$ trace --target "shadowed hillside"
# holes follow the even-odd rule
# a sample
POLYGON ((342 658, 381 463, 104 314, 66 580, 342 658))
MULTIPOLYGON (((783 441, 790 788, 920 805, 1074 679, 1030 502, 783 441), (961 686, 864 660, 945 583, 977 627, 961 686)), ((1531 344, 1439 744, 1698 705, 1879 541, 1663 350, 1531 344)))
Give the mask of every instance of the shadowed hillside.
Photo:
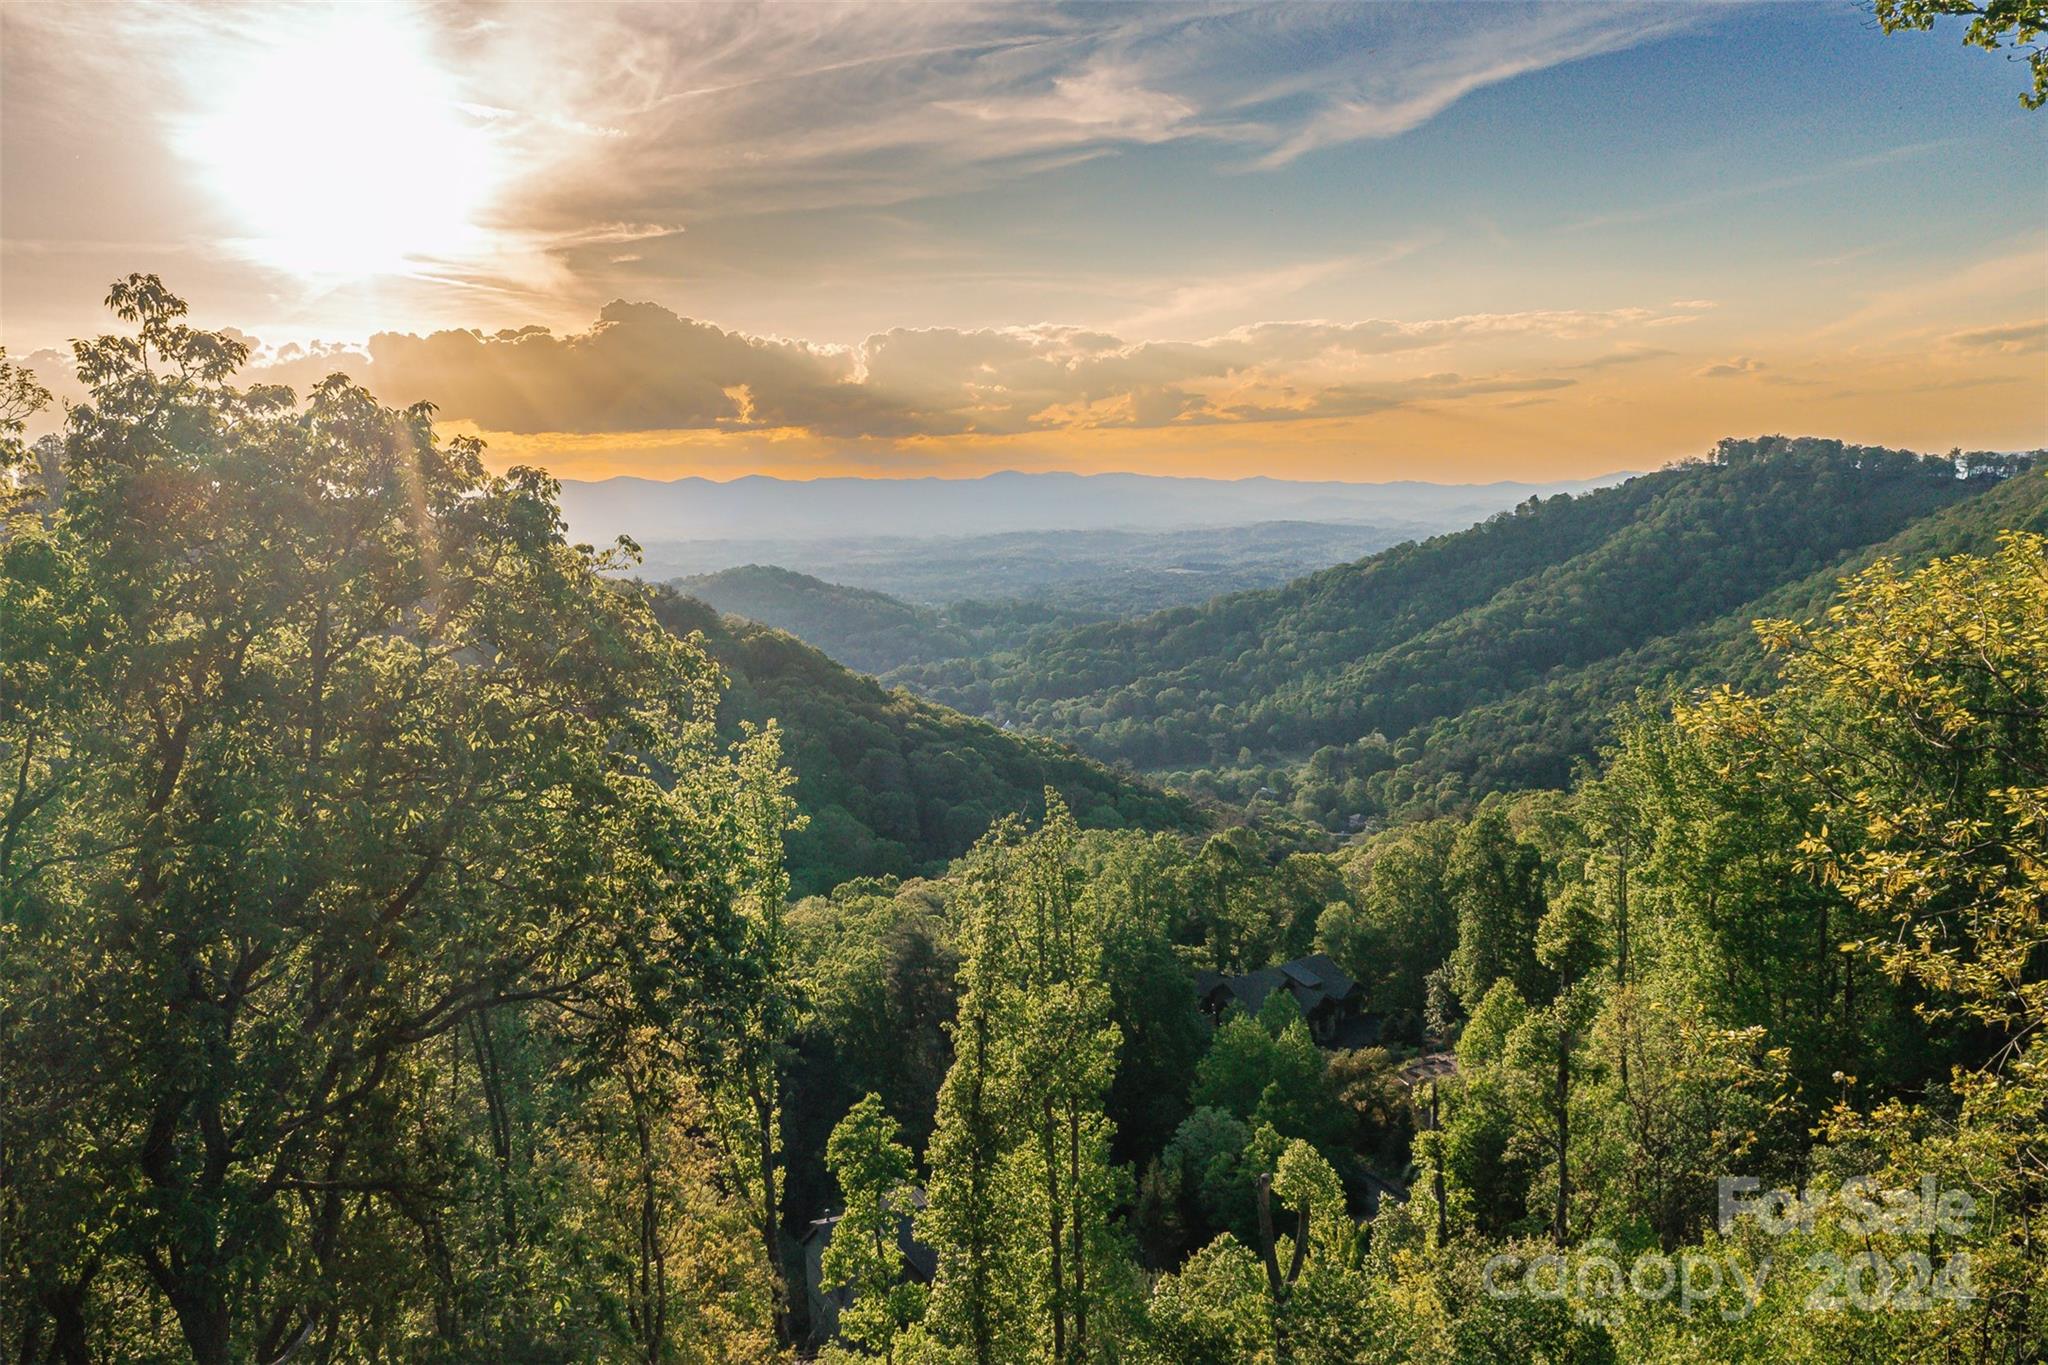
POLYGON ((701 601, 664 589, 656 599, 657 619, 677 634, 701 633, 702 646, 726 673, 730 685, 719 709, 720 730, 736 734, 742 721, 777 720, 783 731, 783 756, 797 780, 793 793, 809 824, 788 840, 788 863, 796 895, 822 891, 856 876, 914 876, 936 871, 968 849, 996 819, 1011 814, 1043 815, 1045 788, 1056 789, 1083 825, 1096 828, 1193 829, 1200 821, 1186 800, 1150 788, 1046 739, 1014 733, 876 683, 785 633, 718 613, 701 601))
POLYGON ((673 587, 718 609, 794 635, 838 661, 862 672, 879 673, 901 665, 960 657, 975 651, 972 638, 933 609, 919 607, 878 591, 841 585, 773 565, 750 565, 674 580, 673 587))

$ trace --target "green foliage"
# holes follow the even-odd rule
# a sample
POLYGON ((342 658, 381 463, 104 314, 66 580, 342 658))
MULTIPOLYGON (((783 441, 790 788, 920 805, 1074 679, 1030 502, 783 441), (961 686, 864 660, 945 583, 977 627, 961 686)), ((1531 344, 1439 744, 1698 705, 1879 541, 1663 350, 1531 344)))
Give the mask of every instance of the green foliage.
POLYGON ((1105 1111, 1115 1128, 1118 1159, 1127 1161, 1161 1150, 1186 1112, 1187 1078, 1208 1046, 1211 1023, 1197 1006, 1192 974, 1172 938, 1181 921, 1178 871, 1187 858, 1178 840, 1166 835, 1148 837, 1096 835, 1083 838, 1078 848, 1102 943, 1101 967, 1121 1041, 1105 1111))
POLYGON ((1458 1040, 1457 1055, 1461 1070, 1472 1073, 1500 1061, 1506 1053, 1508 1040, 1527 1018, 1528 1006, 1510 980, 1499 980, 1490 988, 1465 1025, 1458 1040))
MULTIPOLYGON (((1613 741, 1569 791, 1526 795, 1314 854, 1263 823, 1197 840, 1127 826, 1175 823, 1186 809, 1062 752, 875 688, 791 641, 618 579, 631 553, 568 545, 546 477, 486 474, 475 442, 436 443, 426 408, 392 413, 337 376, 308 397, 232 387, 240 344, 190 327, 159 281, 133 277, 110 300, 137 333, 80 344, 81 404, 0 552, 0 1311, 23 1358, 764 1360, 795 1338, 784 1228, 844 1194, 824 1272, 857 1291, 835 1350, 917 1362, 1800 1359, 2029 1358, 2047 1334, 2043 905, 2048 903, 2048 541, 2016 530, 1990 555, 1927 556, 2039 518, 2048 481, 1992 459, 1975 479, 1888 452, 1787 442, 1723 445, 1712 462, 1522 514, 1282 593, 1289 620, 1353 636, 1304 650, 1215 610, 1100 632, 1131 662, 1242 644, 1212 669, 1297 710, 1173 699, 1237 743, 1242 770, 1311 738, 1321 688, 1403 737, 1346 741, 1417 776, 1416 735, 1554 684, 1562 706, 1679 656, 1753 682, 1722 634, 1731 604, 1785 608, 1756 632, 1779 661, 1771 688, 1637 699, 1597 727, 1613 741), (1195 1003, 1192 968, 1263 969, 1316 943, 1353 970, 1396 1037, 1456 1054, 1320 1050, 1286 989, 1212 1027, 1195 1003), (1824 1214, 1785 1234, 1715 1215, 1721 1174, 1825 1190, 1946 1183, 1978 1201, 1969 1229, 1860 1228, 1824 1214), (1494 1269, 1611 1252, 1742 1267, 1758 1291, 1715 1290, 1709 1313, 1568 1284, 1555 1293, 1497 1293, 1494 1269), (1967 1253, 1971 1291, 1920 1306, 1808 1311, 1828 1257, 1943 1258, 1967 1253), (930 1296, 905 1282, 897 1233, 921 1155, 929 1199, 915 1226, 939 1259, 930 1296), (846 865, 887 871, 793 903, 782 840, 811 838, 810 885, 846 865), (1815 565, 1856 564, 1821 619, 1815 565), (1665 560, 1704 583, 1705 604, 1673 600, 1665 560), (706 648, 746 665, 726 696, 706 648), (1048 775, 1095 804, 1081 821, 1048 775), (1368 1240, 1353 1217, 1384 1192, 1368 1240)), ((1335 744, 1306 760, 1318 780, 1351 782, 1335 744)))
POLYGON ((1218 972, 1243 972, 1308 952, 1318 920, 1330 905, 1350 894, 1339 871, 1321 857, 1280 854, 1285 844, 1244 826, 1221 831, 1206 840, 1193 860, 1176 869, 1178 897, 1187 910, 1178 931, 1178 941, 1203 945, 1206 964, 1218 972))
POLYGON ((2044 1198, 2042 1115, 2048 1111, 2048 1044, 2042 1038, 2048 991, 2041 969, 2048 868, 2048 540, 2013 533, 1994 557, 1958 556, 1905 576, 1883 561, 1845 585, 1842 601, 1818 629, 1771 621, 1759 631, 1787 656, 1782 688, 1763 699, 1723 692, 1679 714, 1680 727, 1720 749, 1728 763, 1789 791, 1813 811, 1797 851, 1810 874, 1842 897, 1850 911, 1840 953, 1868 961, 1911 1000, 1915 1021, 1954 1040, 1954 1065, 1926 1088, 1856 1097, 1849 1076, 1825 1126, 1845 1168, 1895 1182, 1917 1170, 1943 1171, 1991 1199, 1997 1211, 1973 1247, 1977 1295, 1960 1330, 2000 1341, 2040 1341, 2048 1269, 2022 1214, 2044 1198))
POLYGON ((0 554, 0 956, 0 1316, 62 1355, 271 1360, 309 1343, 331 1359, 415 1354, 528 1359, 773 1350, 775 1258, 720 1186, 735 1172, 700 1137, 718 1106, 686 1064, 714 1037, 760 1056, 734 1025, 760 1019, 759 921, 780 903, 781 780, 770 736, 728 755, 710 725, 718 675, 702 654, 659 628, 642 594, 607 579, 622 557, 565 543, 551 481, 532 469, 487 476, 474 441, 435 442, 426 406, 394 413, 336 375, 299 403, 285 390, 233 388, 243 344, 181 323, 186 307, 151 276, 116 283, 108 303, 135 331, 75 345, 88 399, 68 414, 62 507, 9 521, 0 554))
POLYGON ((1541 856, 1535 848, 1514 837, 1501 802, 1490 802, 1460 831, 1447 860, 1445 878, 1450 900, 1457 913, 1457 946, 1451 958, 1454 987, 1468 1008, 1474 1008, 1498 981, 1509 981, 1524 1001, 1537 1002, 1547 999, 1554 986, 1554 975, 1537 955, 1537 929, 1545 909, 1541 856))
POLYGON ((1042 814, 1044 790, 1055 789, 1083 825, 1102 828, 1189 829, 1198 822, 1190 805, 1042 739, 1008 733, 854 674, 786 634, 718 615, 696 600, 655 588, 653 610, 673 633, 694 640, 719 666, 731 684, 718 704, 719 733, 734 739, 745 723, 777 722, 805 825, 788 839, 788 864, 794 892, 819 895, 856 877, 937 875, 1005 815, 1042 814))
POLYGON ((1357 1152, 1380 1169, 1398 1170, 1409 1149, 1415 1126, 1415 1108, 1392 1053, 1382 1047, 1336 1051, 1327 1058, 1324 1075, 1344 1118, 1344 1127, 1331 1129, 1330 1150, 1357 1152))
POLYGON ((1449 960, 1458 941, 1458 911, 1449 877, 1449 858, 1460 829, 1456 821, 1438 820, 1397 828, 1367 843, 1349 860, 1348 873, 1356 888, 1352 897, 1331 903, 1318 921, 1316 944, 1365 987, 1387 1033, 1418 1042, 1427 1030, 1427 980, 1431 972, 1449 960))
POLYGON ((1930 31, 1941 18, 1968 18, 1963 42, 1992 52, 2005 51, 2015 58, 2025 57, 2032 79, 2031 90, 2021 94, 2020 101, 2027 109, 2038 109, 2048 103, 2048 46, 2040 41, 2048 29, 2048 3, 2039 0, 1913 0, 1874 0, 1874 11, 1884 32, 1930 31))
POLYGON ((1111 1127, 1103 1111, 1120 1042, 1100 964, 1099 908, 1084 892, 1075 846, 1079 832, 1055 793, 1048 792, 1046 823, 1028 836, 1012 821, 998 827, 969 860, 961 1010, 955 1029, 955 1062, 941 1091, 929 1205, 919 1227, 940 1255, 930 1323, 937 1339, 980 1362, 1030 1355, 1060 1363, 1096 1359, 1134 1311, 1134 1278, 1124 1235, 1112 1217, 1129 1193, 1128 1175, 1111 1161, 1111 1127))
POLYGON ((822 1286, 827 1290, 849 1289, 853 1300, 839 1312, 838 1333, 844 1340, 869 1354, 893 1355, 895 1341, 904 1328, 923 1316, 924 1288, 909 1281, 898 1238, 899 1224, 911 1211, 911 1154, 895 1140, 899 1129, 876 1094, 865 1095, 831 1132, 824 1159, 845 1200, 843 1212, 822 1255, 822 1286))
POLYGON ((1269 1126, 1284 1136, 1335 1145, 1350 1124, 1327 1073, 1326 1061, 1287 992, 1275 990, 1271 995, 1287 1002, 1253 1019, 1234 1011, 1217 1030, 1209 1050, 1198 1065, 1190 1098, 1195 1106, 1222 1111, 1252 1124, 1269 1126))
POLYGON ((1253 1117, 1275 1068, 1276 1041, 1259 1020, 1233 1010, 1216 1032, 1209 1049, 1197 1067, 1191 1098, 1195 1106, 1222 1110, 1243 1120, 1253 1117))
POLYGON ((1566 786, 1574 766, 1607 738, 1606 717, 1641 688, 1696 675, 1711 681, 1766 677, 1747 626, 1781 593, 1824 598, 1837 578, 1922 518, 1997 494, 2007 481, 2027 485, 1992 512, 1961 514, 1939 528, 1947 550, 1987 546, 1992 533, 2048 514, 2048 480, 2004 477, 2025 462, 1987 458, 1935 458, 1823 440, 1771 437, 1722 443, 1710 457, 1583 495, 1533 502, 1469 530, 1403 546, 1269 590, 1043 637, 1014 654, 907 670, 898 677, 934 699, 1070 741, 1101 758, 1168 775, 1176 786, 1248 801, 1264 786, 1297 811, 1341 827, 1347 817, 1457 808, 1486 790, 1566 786))
POLYGON ((4 348, 0 348, 0 516, 10 515, 19 504, 41 495, 42 490, 30 481, 40 471, 34 468, 34 454, 22 438, 27 419, 48 406, 52 396, 28 368, 7 360, 4 348))
POLYGON ((1161 1277, 1147 1305, 1149 1331, 1138 1358, 1163 1361, 1349 1362, 1373 1357, 1384 1341, 1375 1287, 1356 1262, 1357 1228, 1348 1214, 1343 1187, 1328 1162, 1308 1142, 1288 1141, 1270 1154, 1272 1200, 1295 1217, 1286 1220, 1291 1229, 1304 1209, 1308 1213, 1309 1240, 1298 1258, 1291 1233, 1274 1237, 1270 1262, 1246 1246, 1240 1235, 1226 1231, 1193 1254, 1177 1272, 1161 1277))
POLYGON ((1201 1244, 1219 1232, 1234 1231, 1247 1238, 1254 1234, 1252 1193, 1257 1161, 1250 1157, 1252 1127, 1223 1108, 1197 1107, 1178 1127, 1158 1159, 1154 1194, 1157 1222, 1149 1230, 1148 1247, 1163 1264, 1174 1263, 1188 1246, 1201 1244))
POLYGON ((955 1014, 958 960, 946 883, 851 882, 829 897, 808 897, 792 906, 787 917, 795 966, 807 1008, 797 1031, 785 1086, 784 1130, 789 1151, 788 1204, 806 1216, 821 1210, 828 1201, 822 1157, 829 1127, 867 1092, 876 1092, 890 1113, 907 1116, 903 1132, 913 1153, 922 1153, 929 1141, 938 1090, 952 1059, 947 1027, 955 1014))
POLYGON ((1177 1271, 1161 1278, 1147 1304, 1154 1359, 1179 1365, 1232 1365, 1270 1359, 1271 1321, 1262 1267, 1256 1253, 1227 1233, 1201 1248, 1177 1271))
POLYGON ((716 608, 792 635, 851 668, 870 674, 885 673, 896 666, 959 657, 975 650, 969 633, 950 623, 933 609, 917 607, 881 592, 847 587, 772 566, 749 565, 675 580, 671 586, 716 608))

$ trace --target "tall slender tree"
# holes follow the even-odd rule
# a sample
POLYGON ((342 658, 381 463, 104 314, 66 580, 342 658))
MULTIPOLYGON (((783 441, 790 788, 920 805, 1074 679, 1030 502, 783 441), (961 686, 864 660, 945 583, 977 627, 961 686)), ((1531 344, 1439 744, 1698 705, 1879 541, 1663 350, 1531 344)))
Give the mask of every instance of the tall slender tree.
POLYGON ((1011 824, 990 837, 974 914, 954 1069, 943 1094, 933 1164, 958 1153, 965 1168, 933 1183, 929 1230, 940 1250, 939 1327, 956 1332, 980 1359, 1000 1359, 1023 1348, 1061 1365, 1096 1358, 1111 1342, 1130 1281, 1129 1252, 1113 1214, 1128 1194, 1128 1175, 1110 1159, 1112 1128, 1104 1113, 1119 1040, 1099 959, 1101 944, 1075 855, 1076 826, 1055 792, 1048 791, 1046 823, 1027 837, 1011 824))

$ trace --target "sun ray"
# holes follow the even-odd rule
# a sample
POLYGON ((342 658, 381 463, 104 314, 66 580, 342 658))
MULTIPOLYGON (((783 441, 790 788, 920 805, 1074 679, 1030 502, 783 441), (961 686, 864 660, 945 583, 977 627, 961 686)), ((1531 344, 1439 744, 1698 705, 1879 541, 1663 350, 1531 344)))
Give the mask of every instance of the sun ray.
POLYGON ((496 160, 490 127, 461 98, 450 73, 435 60, 421 27, 397 6, 364 5, 323 12, 281 11, 287 26, 264 33, 252 51, 239 53, 210 80, 202 110, 180 126, 173 145, 198 168, 224 215, 238 225, 235 245, 261 264, 314 280, 415 273, 425 264, 478 253, 487 241, 476 219, 495 185, 496 160))

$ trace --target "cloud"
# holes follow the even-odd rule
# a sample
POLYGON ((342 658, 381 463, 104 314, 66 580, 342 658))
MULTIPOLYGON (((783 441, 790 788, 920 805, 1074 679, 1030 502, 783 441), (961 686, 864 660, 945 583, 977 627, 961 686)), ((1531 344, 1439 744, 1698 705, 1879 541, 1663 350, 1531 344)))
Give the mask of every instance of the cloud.
POLYGON ((1576 370, 1595 371, 1636 364, 1671 356, 1677 353, 1668 349, 1638 345, 1630 345, 1568 367, 1576 370))
POLYGON ((1164 290, 1158 301, 1121 319, 1118 325, 1126 330, 1137 331, 1197 318, 1214 317, 1298 295, 1315 285, 1356 272, 1387 266, 1431 244, 1436 238, 1419 236, 1386 244, 1374 251, 1208 277, 1192 283, 1176 281, 1164 290))
POLYGON ((1736 182, 1664 203, 1588 216, 1564 225, 1564 231, 1575 232, 1644 224, 1683 215, 1702 209, 1796 189, 1922 157, 1957 145, 1960 139, 1948 138, 1900 145, 1815 168, 1767 178, 1736 182))
POLYGON ((1268 419, 1360 416, 1418 404, 1496 395, 1552 392, 1573 386, 1577 381, 1559 377, 1493 377, 1471 378, 1451 372, 1391 383, 1338 385, 1317 394, 1300 410, 1280 409, 1267 411, 1268 419))
POLYGON ((1688 7, 1538 6, 1458 6, 1455 20, 1444 26, 1439 14, 1407 7, 1379 14, 1421 42, 1402 43, 1398 33, 1381 30, 1357 64, 1328 73, 1309 114, 1250 164, 1259 169, 1280 168, 1308 153, 1341 143, 1394 137, 1419 127, 1475 91, 1544 69, 1641 45, 1682 31, 1696 23, 1700 11, 1688 7))
MULTIPOLYGON (((995 328, 893 328, 847 346, 734 332, 651 303, 607 304, 588 330, 560 335, 546 328, 375 333, 361 348, 258 348, 251 378, 306 388, 339 368, 394 404, 433 400, 444 417, 507 433, 695 431, 732 433, 795 430, 832 438, 896 440, 924 436, 997 435, 1103 427, 1152 428, 1366 416, 1399 407, 1552 391, 1572 386, 1574 378, 1507 371, 1468 373, 1438 368, 1403 376, 1386 370, 1471 344, 1572 345, 1663 316, 1644 308, 1473 314, 1441 319, 1287 320, 1256 323, 1197 340, 1130 340, 1102 330, 1052 324, 995 328)), ((1608 355, 1583 367, 1624 362, 1608 355)))
POLYGON ((599 432, 668 429, 751 429, 798 426, 824 432, 901 436, 932 428, 914 409, 880 399, 872 387, 856 382, 858 357, 849 349, 733 332, 645 303, 613 302, 587 332, 562 337, 537 327, 487 334, 456 329, 419 335, 386 331, 369 339, 362 380, 389 402, 404 403, 430 398, 448 415, 506 431, 574 430, 599 432))
POLYGON ((2048 320, 1993 327, 1954 333, 1945 338, 1946 344, 1960 349, 2011 354, 2028 354, 2048 350, 2048 320))
POLYGON ((1748 356, 1738 356, 1728 360, 1711 364, 1695 372, 1698 378, 1732 378, 1758 374, 1768 368, 1764 363, 1748 356))
POLYGON ((1846 333, 1861 338, 1882 327, 1933 341, 1930 319, 1944 316, 1960 320, 1995 315, 2011 307, 2018 281, 2039 281, 2048 252, 2048 232, 2031 230, 1994 244, 1990 253, 1960 262, 1946 262, 1898 275, 1860 296, 1850 295, 1861 304, 1813 331, 1815 340, 1846 333))
MULTIPOLYGON (((1230 167, 1276 169, 1320 148, 1410 132, 1472 92, 1544 69, 1656 40, 1699 22, 1703 7, 1510 4, 1457 7, 1456 13, 1383 6, 902 4, 459 6, 413 3, 390 11, 454 83, 450 106, 482 128, 514 174, 491 227, 509 242, 562 250, 579 244, 590 223, 661 224, 777 210, 884 204, 958 192, 1137 147, 1203 142, 1224 149, 1230 167)), ((128 100, 111 124, 132 141, 136 122, 175 132, 255 50, 318 28, 333 8, 120 7, 88 13, 49 5, 10 15, 10 72, 37 66, 71 73, 63 87, 80 101, 128 100)))

